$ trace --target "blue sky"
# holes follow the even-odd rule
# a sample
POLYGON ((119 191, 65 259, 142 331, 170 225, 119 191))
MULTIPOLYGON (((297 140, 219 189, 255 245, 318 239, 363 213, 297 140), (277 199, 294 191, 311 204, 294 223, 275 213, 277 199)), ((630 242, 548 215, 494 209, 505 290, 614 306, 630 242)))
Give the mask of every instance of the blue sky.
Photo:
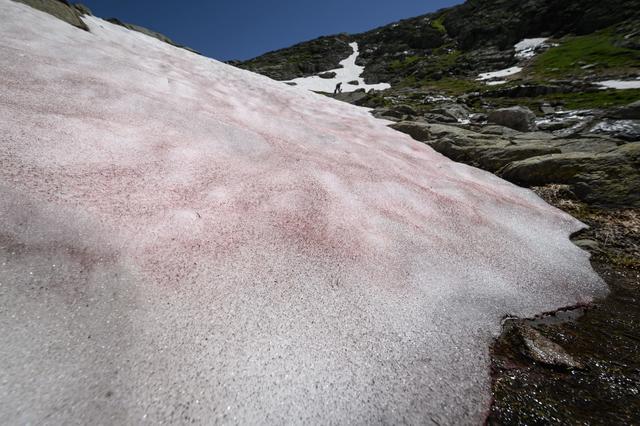
POLYGON ((181 0, 77 0, 90 7, 95 15, 104 18, 116 17, 123 21, 144 26, 165 34, 177 42, 193 48, 208 56, 222 60, 251 58, 266 52, 324 35, 343 32, 354 33, 365 31, 401 19, 416 16, 461 2, 454 0, 237 0, 181 0))

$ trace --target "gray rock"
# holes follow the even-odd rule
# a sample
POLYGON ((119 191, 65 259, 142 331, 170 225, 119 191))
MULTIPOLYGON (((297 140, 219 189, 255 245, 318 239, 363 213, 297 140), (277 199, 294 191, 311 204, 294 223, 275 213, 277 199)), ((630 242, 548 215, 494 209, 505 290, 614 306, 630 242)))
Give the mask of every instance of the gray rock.
POLYGON ((435 150, 453 160, 481 168, 494 173, 513 162, 533 157, 555 153, 560 153, 559 149, 550 147, 528 146, 471 145, 462 145, 449 138, 444 138, 428 143, 435 150))
POLYGON ((346 84, 358 86, 360 84, 358 80, 353 80, 351 81, 350 81, 346 84))
POLYGON ((580 369, 584 366, 569 354, 559 345, 545 337, 538 331, 531 327, 524 325, 519 325, 516 331, 523 343, 525 354, 533 360, 537 362, 552 366, 570 369, 580 369))
POLYGON ((412 107, 408 105, 400 104, 402 105, 397 105, 392 107, 391 110, 405 115, 416 116, 418 115, 417 111, 412 107))
POLYGON ((367 94, 364 89, 359 89, 352 92, 346 92, 335 94, 329 95, 333 98, 348 103, 357 105, 362 101, 367 98, 367 94))
POLYGON ((452 103, 448 103, 431 110, 431 113, 452 118, 456 122, 469 120, 470 110, 465 106, 460 104, 452 103))
POLYGON ((577 197, 589 203, 601 205, 640 207, 640 142, 635 142, 622 145, 612 150, 604 152, 572 152, 534 157, 509 164, 498 172, 500 176, 514 183, 526 186, 540 186, 550 184, 569 184, 577 197))
POLYGON ((534 131, 537 127, 535 122, 536 118, 535 114, 529 109, 525 107, 518 106, 514 107, 498 109, 490 112, 488 116, 488 121, 492 123, 504 126, 516 130, 526 132, 534 131))
POLYGON ((78 12, 81 16, 83 15, 92 16, 92 11, 85 5, 81 3, 75 3, 77 4, 73 4, 73 6, 78 12))
POLYGON ((640 141, 640 120, 605 120, 596 124, 590 131, 597 134, 603 134, 626 141, 634 142, 636 141, 640 141))
POLYGON ((590 239, 580 239, 578 240, 573 240, 573 243, 584 250, 594 253, 602 252, 602 250, 598 242, 590 239))
POLYGON ((540 107, 540 111, 545 114, 552 114, 556 112, 556 108, 550 105, 546 104, 545 104, 540 107))
POLYGON ((317 75, 321 78, 324 79, 332 79, 336 77, 336 72, 325 72, 317 75))
POLYGON ((506 137, 515 136, 521 133, 520 132, 504 126, 494 125, 488 125, 483 127, 480 131, 481 133, 491 135, 508 136, 506 137))
POLYGON ((401 132, 410 135, 414 139, 418 141, 424 142, 428 141, 432 139, 432 134, 430 130, 430 125, 426 123, 404 121, 399 123, 391 125, 390 127, 401 132))
POLYGON ((71 6, 65 1, 65 2, 57 0, 14 0, 27 5, 53 16, 78 28, 89 31, 88 27, 86 25, 80 18, 81 13, 75 8, 71 6))
POLYGON ((636 120, 640 119, 640 101, 636 101, 624 107, 617 108, 609 111, 606 115, 607 119, 608 118, 627 120, 636 120))
POLYGON ((433 113, 425 113, 423 116, 425 120, 430 121, 428 122, 443 123, 457 123, 458 121, 457 119, 448 115, 437 114, 433 113))

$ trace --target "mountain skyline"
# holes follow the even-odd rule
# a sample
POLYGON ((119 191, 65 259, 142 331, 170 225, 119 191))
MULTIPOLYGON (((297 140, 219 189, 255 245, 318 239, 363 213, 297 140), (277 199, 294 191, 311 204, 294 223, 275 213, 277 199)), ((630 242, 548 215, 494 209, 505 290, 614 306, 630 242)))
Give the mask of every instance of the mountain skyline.
POLYGON ((404 0, 396 2, 373 1, 344 3, 337 0, 322 2, 303 1, 261 2, 255 1, 212 3, 197 1, 173 2, 144 0, 133 2, 118 0, 84 0, 85 4, 98 16, 106 18, 114 17, 126 22, 134 23, 165 34, 178 43, 188 46, 207 56, 220 60, 246 60, 268 52, 321 36, 345 32, 356 33, 365 31, 403 19, 409 18, 461 3, 455 0, 438 0, 425 2, 420 0, 404 0))

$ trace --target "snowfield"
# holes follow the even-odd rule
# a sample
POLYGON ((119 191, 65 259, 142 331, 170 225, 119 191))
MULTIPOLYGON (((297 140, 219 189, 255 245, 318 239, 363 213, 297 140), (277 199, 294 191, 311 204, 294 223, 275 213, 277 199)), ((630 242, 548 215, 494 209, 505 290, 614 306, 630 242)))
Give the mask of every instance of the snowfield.
POLYGON ((21 4, 0 0, 0 397, 0 424, 283 423, 412 423, 465 424, 482 422, 490 405, 489 346, 505 314, 524 316, 590 300, 607 292, 604 284, 591 269, 587 253, 574 246, 567 237, 584 225, 533 195, 488 173, 453 162, 371 117, 365 110, 217 62, 95 18, 86 18, 88 33, 21 4))
POLYGON ((358 44, 354 42, 349 44, 353 51, 351 55, 340 63, 342 67, 326 72, 336 72, 336 77, 328 79, 317 76, 312 76, 295 79, 290 81, 290 83, 295 83, 295 87, 318 92, 333 93, 337 84, 341 82, 342 92, 352 92, 362 88, 368 91, 372 89, 379 90, 384 90, 391 87, 389 83, 370 84, 366 84, 363 78, 360 77, 365 68, 356 64, 357 57, 359 56, 358 44), (347 83, 357 81, 357 85, 347 83))

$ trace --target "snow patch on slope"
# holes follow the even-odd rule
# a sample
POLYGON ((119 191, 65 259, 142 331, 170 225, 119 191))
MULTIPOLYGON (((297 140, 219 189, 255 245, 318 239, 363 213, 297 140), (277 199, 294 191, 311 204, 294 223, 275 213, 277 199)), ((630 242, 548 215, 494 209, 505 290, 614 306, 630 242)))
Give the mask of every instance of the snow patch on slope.
POLYGON ((518 43, 514 47, 516 52, 515 56, 520 60, 533 58, 536 54, 536 51, 545 45, 545 43, 549 38, 532 38, 530 39, 524 39, 518 43))
POLYGON ((502 78, 509 76, 514 75, 522 71, 522 67, 515 66, 509 68, 492 72, 483 73, 479 74, 477 80, 481 81, 497 79, 502 78))
POLYGON ((525 316, 584 301, 607 291, 590 267, 588 256, 567 238, 584 225, 535 196, 488 173, 450 161, 427 146, 388 128, 366 111, 214 61, 92 17, 85 18, 90 34, 12 0, 0 0, 0 311, 0 396, 0 416, 6 424, 151 423, 408 423, 481 424, 490 403, 489 346, 505 314, 525 316))
POLYGON ((621 90, 634 89, 640 89, 640 78, 639 78, 635 80, 610 80, 598 82, 595 84, 602 86, 602 89, 617 89, 621 90))
MULTIPOLYGON (((523 39, 514 46, 515 52, 515 56, 521 64, 535 56, 538 51, 546 46, 547 38, 533 38, 529 39, 523 39)), ((492 86, 505 84, 509 81, 503 79, 505 78, 520 73, 524 69, 520 66, 515 66, 509 68, 492 72, 480 73, 477 79, 479 81, 485 81, 486 84, 492 86)))
POLYGON ((367 84, 361 76, 365 68, 356 64, 357 57, 359 56, 358 44, 354 42, 349 44, 353 52, 349 57, 340 62, 341 68, 334 69, 326 72, 336 72, 336 77, 328 79, 317 76, 313 76, 298 78, 290 81, 290 83, 295 83, 295 86, 307 90, 320 92, 333 93, 337 84, 342 82, 342 92, 352 92, 362 88, 368 91, 372 89, 379 90, 384 90, 391 87, 389 83, 367 84), (357 85, 347 83, 357 81, 357 85))

